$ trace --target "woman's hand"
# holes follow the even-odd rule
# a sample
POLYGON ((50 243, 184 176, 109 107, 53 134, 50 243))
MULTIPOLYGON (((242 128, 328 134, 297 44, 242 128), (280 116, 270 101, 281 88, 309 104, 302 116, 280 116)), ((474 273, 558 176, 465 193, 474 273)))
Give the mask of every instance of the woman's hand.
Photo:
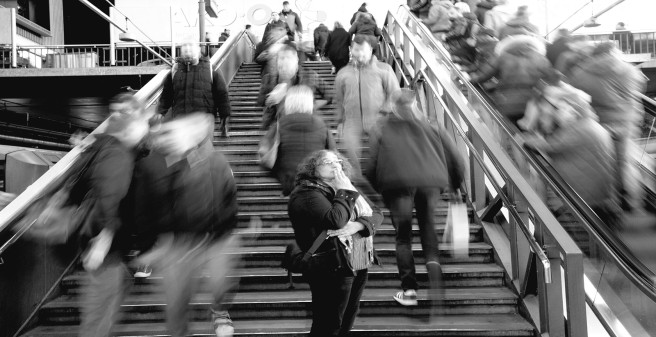
POLYGON ((345 174, 341 168, 342 167, 337 167, 334 171, 334 188, 338 190, 341 189, 348 190, 357 191, 355 187, 353 185, 350 180, 345 174))
POLYGON ((111 230, 103 229, 100 233, 90 241, 90 246, 83 258, 83 265, 84 269, 88 271, 92 271, 98 269, 103 262, 108 253, 112 243, 113 237, 113 233, 111 230))
POLYGON ((364 229, 365 227, 362 223, 354 221, 349 221, 345 226, 340 229, 336 230, 328 230, 327 233, 329 237, 334 237, 336 236, 341 238, 348 237, 364 229))

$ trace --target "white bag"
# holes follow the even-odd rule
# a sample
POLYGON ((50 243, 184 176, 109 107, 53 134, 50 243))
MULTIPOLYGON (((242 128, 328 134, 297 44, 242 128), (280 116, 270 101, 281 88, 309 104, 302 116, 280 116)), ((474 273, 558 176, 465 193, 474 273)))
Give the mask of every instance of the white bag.
POLYGON ((469 250, 469 221, 467 213, 467 207, 465 203, 459 202, 450 202, 449 205, 445 231, 443 238, 443 243, 452 243, 452 253, 454 257, 462 257, 467 258, 469 250))

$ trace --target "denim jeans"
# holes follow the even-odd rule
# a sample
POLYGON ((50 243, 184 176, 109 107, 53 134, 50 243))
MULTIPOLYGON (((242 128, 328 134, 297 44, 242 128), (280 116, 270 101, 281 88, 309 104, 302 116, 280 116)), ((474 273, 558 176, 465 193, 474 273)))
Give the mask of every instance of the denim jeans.
POLYGON ((438 262, 438 241, 434 226, 434 211, 440 198, 440 188, 424 188, 406 188, 383 191, 383 198, 390 211, 393 225, 396 231, 396 256, 402 290, 418 289, 414 259, 412 249, 412 212, 414 204, 419 227, 421 243, 426 262, 438 262))
POLYGON ((86 337, 100 337, 109 336, 113 326, 118 320, 121 304, 126 294, 128 287, 124 279, 129 275, 128 270, 124 264, 108 256, 105 261, 97 270, 91 271, 86 274, 87 282, 83 289, 82 302, 81 323, 79 336, 86 337))
POLYGON ((310 337, 336 336, 346 336, 352 328, 354 321, 359 309, 359 305, 361 296, 368 278, 368 270, 364 269, 356 272, 356 276, 325 272, 316 272, 307 274, 306 277, 310 285, 312 296, 312 315, 313 319, 310 337))

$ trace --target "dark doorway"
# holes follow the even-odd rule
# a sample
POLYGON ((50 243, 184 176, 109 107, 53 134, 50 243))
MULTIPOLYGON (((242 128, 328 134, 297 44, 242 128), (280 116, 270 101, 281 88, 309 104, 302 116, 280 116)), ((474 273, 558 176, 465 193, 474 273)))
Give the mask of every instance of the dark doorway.
MULTIPOLYGON (((64 18, 64 40, 65 44, 107 44, 110 42, 109 35, 109 23, 102 18, 78 0, 63 0, 64 18)), ((88 0, 91 3, 108 15, 110 6, 108 2, 104 0, 88 0)), ((114 5, 114 0, 109 1, 114 5)))

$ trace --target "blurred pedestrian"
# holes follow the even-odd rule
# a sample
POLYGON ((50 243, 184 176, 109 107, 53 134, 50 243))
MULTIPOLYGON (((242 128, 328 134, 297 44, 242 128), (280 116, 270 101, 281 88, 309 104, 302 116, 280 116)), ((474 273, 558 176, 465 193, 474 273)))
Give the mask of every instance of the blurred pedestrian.
POLYGON ((321 61, 326 54, 326 46, 330 32, 328 28, 321 22, 318 27, 313 31, 314 39, 314 44, 315 52, 319 55, 318 61, 321 61))
POLYGON ((474 12, 477 17, 478 20, 481 24, 486 26, 485 20, 485 16, 488 11, 494 8, 497 4, 496 0, 483 0, 476 4, 476 8, 474 12))
POLYGON ((122 93, 112 99, 109 106, 110 116, 107 121, 107 126, 102 134, 93 136, 95 140, 89 146, 88 153, 94 153, 94 157, 76 187, 86 191, 95 198, 95 208, 88 228, 83 228, 81 232, 87 234, 92 238, 86 237, 88 241, 83 247, 82 263, 89 282, 83 282, 80 336, 109 336, 113 326, 119 319, 120 306, 126 294, 127 287, 124 278, 129 277, 125 263, 125 258, 131 248, 131 228, 124 225, 131 222, 129 211, 125 209, 123 200, 127 195, 131 183, 135 160, 135 149, 148 132, 148 120, 150 116, 145 113, 143 106, 131 93, 122 93))
POLYGON ((356 20, 357 20, 358 16, 364 13, 371 15, 371 17, 375 24, 375 19, 371 13, 369 13, 367 8, 367 4, 368 3, 364 2, 353 15, 350 21, 349 21, 352 26, 356 20))
POLYGON ((508 4, 509 0, 496 0, 496 6, 485 12, 483 24, 488 28, 493 30, 498 34, 503 25, 511 19, 516 10, 516 9, 508 4))
POLYGON ((504 23, 498 32, 499 40, 503 40, 505 38, 509 36, 518 35, 528 35, 539 36, 539 31, 538 27, 529 21, 530 15, 528 6, 519 6, 513 18, 504 23))
POLYGON ((214 301, 211 307, 215 333, 219 336, 232 336, 234 329, 229 315, 222 306, 223 299, 232 285, 227 277, 236 263, 226 251, 233 248, 236 243, 230 234, 237 224, 236 184, 229 165, 224 156, 212 146, 211 140, 214 120, 202 112, 175 118, 160 125, 152 132, 150 143, 151 151, 149 155, 138 162, 135 172, 135 194, 137 217, 140 222, 149 224, 149 234, 159 234, 158 240, 152 249, 138 257, 137 262, 153 266, 162 271, 164 292, 166 296, 166 316, 169 333, 173 336, 187 336, 191 298, 198 289, 202 273, 207 270, 214 301))
POLYGON ((201 57, 200 46, 193 42, 188 42, 181 45, 181 55, 171 69, 171 76, 167 76, 164 83, 157 110, 159 115, 164 116, 169 119, 199 111, 205 112, 216 118, 220 119, 221 123, 220 128, 222 136, 227 137, 229 129, 228 124, 231 113, 230 102, 227 85, 221 72, 213 69, 207 57, 201 57))
MULTIPOLYGON (((311 153, 321 149, 335 150, 336 146, 330 130, 321 118, 313 114, 314 93, 310 87, 303 85, 297 85, 288 89, 284 102, 285 115, 279 119, 278 132, 280 141, 275 164, 272 170, 282 185, 283 195, 289 195, 294 187, 297 167, 300 162, 311 153)), ((275 128, 270 129, 274 132, 275 128)))
POLYGON ((336 74, 342 68, 349 63, 350 55, 350 50, 351 36, 343 27, 339 21, 335 21, 333 30, 329 35, 326 44, 326 54, 333 66, 332 73, 336 74))
POLYGON ((440 281, 442 272, 438 257, 439 253, 434 221, 434 213, 443 190, 458 191, 464 178, 464 163, 452 139, 439 127, 430 125, 416 105, 414 90, 402 89, 394 93, 392 114, 388 115, 371 134, 370 147, 371 160, 367 169, 367 176, 373 185, 382 195, 392 217, 392 223, 396 231, 396 255, 402 290, 392 297, 403 306, 414 306, 418 304, 417 292, 418 286, 412 249, 412 210, 416 209, 422 247, 431 284, 431 290, 435 292, 444 286, 440 281))
POLYGON ((363 12, 358 12, 355 21, 352 25, 349 30, 349 34, 352 36, 359 34, 362 35, 369 35, 375 38, 376 43, 372 46, 373 48, 373 53, 377 58, 381 59, 378 42, 382 36, 382 32, 373 19, 373 15, 369 13, 363 12))
POLYGON ((263 77, 257 104, 265 107, 264 113, 262 129, 266 130, 280 117, 284 115, 283 110, 284 107, 283 102, 288 88, 292 86, 301 84, 309 86, 324 101, 315 103, 315 109, 327 102, 332 100, 331 92, 328 86, 314 71, 300 67, 296 49, 290 44, 283 44, 277 52, 277 69, 276 73, 268 73, 263 77))
POLYGON ((639 138, 644 112, 640 95, 646 88, 646 78, 638 69, 622 60, 620 52, 612 41, 596 45, 590 59, 582 63, 578 68, 574 69, 569 79, 572 86, 582 90, 591 96, 591 105, 599 118, 599 122, 612 132, 616 149, 618 178, 618 190, 622 199, 622 207, 628 210, 640 207, 642 196, 642 189, 640 179, 640 173, 637 169, 633 157, 634 139, 639 138))
POLYGON ((382 213, 365 198, 353 185, 350 178, 351 166, 336 151, 322 150, 311 154, 299 165, 295 188, 290 197, 288 207, 289 218, 294 229, 295 240, 302 251, 307 251, 323 231, 327 231, 328 236, 338 238, 325 240, 315 253, 313 268, 304 273, 312 294, 312 327, 310 333, 311 337, 338 336, 346 336, 351 329, 359 309, 360 300, 368 277, 368 267, 375 263, 375 253, 373 245, 373 235, 383 219, 382 213), (349 257, 350 265, 339 264, 336 255, 336 245, 344 245, 349 257))
POLYGON ((289 40, 301 42, 302 36, 303 28, 301 20, 300 15, 294 12, 290 7, 289 1, 283 1, 283 9, 280 13, 280 17, 286 22, 289 28, 289 40))
POLYGON ((226 28, 221 34, 218 39, 219 43, 224 42, 230 37, 230 29, 228 29, 226 28))
POLYGON ((416 15, 419 19, 424 19, 428 17, 428 15, 431 5, 431 0, 407 0, 407 4, 411 12, 416 15))
POLYGON ((456 8, 453 4, 451 0, 433 0, 427 18, 422 20, 422 21, 438 40, 442 40, 443 35, 451 29, 452 25, 451 20, 459 15, 459 14, 456 8))
POLYGON ((361 167, 359 161, 362 139, 375 124, 380 117, 391 110, 390 104, 391 94, 399 88, 399 84, 393 70, 388 64, 378 61, 373 54, 373 45, 377 44, 374 37, 367 35, 355 35, 351 44, 352 62, 346 67, 340 70, 335 80, 336 102, 337 114, 339 121, 340 136, 347 150, 347 155, 354 169, 354 178, 360 181, 361 173, 361 167))

